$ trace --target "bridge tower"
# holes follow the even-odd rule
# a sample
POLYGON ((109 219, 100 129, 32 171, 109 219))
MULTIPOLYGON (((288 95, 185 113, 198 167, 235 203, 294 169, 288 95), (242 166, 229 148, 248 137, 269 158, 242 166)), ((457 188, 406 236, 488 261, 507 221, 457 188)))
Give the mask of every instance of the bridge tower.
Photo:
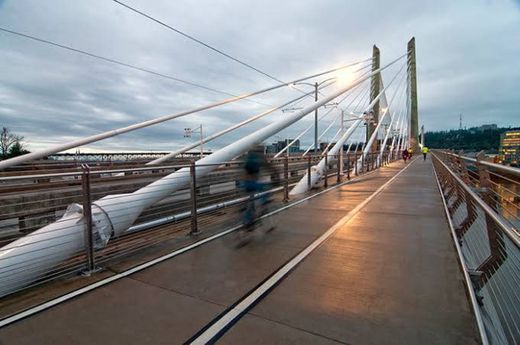
MULTIPOLYGON (((378 100, 373 107, 373 118, 367 122, 367 132, 366 141, 370 138, 374 131, 377 125, 379 118, 380 103, 378 100)), ((370 100, 371 103, 378 95, 380 93, 381 77, 380 73, 374 74, 371 79, 370 100)), ((373 49, 372 71, 377 71, 380 67, 380 51, 378 47, 374 44, 373 49)), ((375 140, 370 148, 370 152, 376 152, 378 147, 378 140, 375 140)))
POLYGON ((413 38, 408 42, 407 52, 408 52, 407 62, 408 66, 408 94, 410 105, 409 111, 410 111, 409 143, 411 148, 415 151, 419 151, 418 138, 419 140, 418 119, 417 89, 416 64, 415 41, 415 37, 411 37, 413 38))

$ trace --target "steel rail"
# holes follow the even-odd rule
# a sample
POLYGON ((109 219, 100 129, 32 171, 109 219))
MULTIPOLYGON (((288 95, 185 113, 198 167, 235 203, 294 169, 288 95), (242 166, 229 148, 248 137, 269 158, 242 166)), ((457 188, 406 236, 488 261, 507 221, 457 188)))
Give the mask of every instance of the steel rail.
POLYGON ((490 216, 501 229, 516 246, 518 248, 520 248, 520 237, 517 232, 515 228, 507 225, 505 220, 503 219, 488 205, 469 187, 465 184, 463 180, 448 167, 436 154, 432 152, 432 154, 442 165, 450 174, 455 180, 474 201, 483 209, 486 214, 490 216))
POLYGON ((446 151, 441 151, 445 154, 460 158, 465 160, 476 164, 480 164, 496 170, 511 174, 515 176, 520 177, 520 169, 512 167, 494 163, 489 162, 466 156, 464 156, 446 151))
POLYGON ((463 273, 465 285, 469 296, 481 339, 483 345, 488 345, 489 343, 485 327, 476 296, 476 294, 471 283, 471 279, 468 270, 459 242, 455 233, 455 227, 451 218, 447 205, 447 201, 445 200, 436 169, 434 168, 434 173, 437 185, 443 204, 443 206, 450 230, 459 261, 463 273))

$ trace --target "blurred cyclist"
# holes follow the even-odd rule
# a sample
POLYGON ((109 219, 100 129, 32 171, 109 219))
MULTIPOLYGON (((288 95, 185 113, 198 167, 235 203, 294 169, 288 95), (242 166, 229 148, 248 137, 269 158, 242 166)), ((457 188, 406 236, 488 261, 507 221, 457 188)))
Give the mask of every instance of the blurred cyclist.
MULTIPOLYGON (((245 192, 249 195, 249 199, 242 213, 242 223, 246 232, 250 232, 255 229, 255 223, 257 223, 258 218, 264 214, 266 210, 266 206, 270 201, 267 194, 255 197, 256 194, 266 191, 269 187, 269 183, 260 181, 261 176, 263 176, 274 171, 274 170, 270 163, 266 159, 263 146, 256 146, 248 151, 245 157, 244 169, 241 184, 245 192)), ((271 226, 268 231, 272 230, 275 227, 271 226)), ((245 244, 244 242, 239 245, 245 244)))

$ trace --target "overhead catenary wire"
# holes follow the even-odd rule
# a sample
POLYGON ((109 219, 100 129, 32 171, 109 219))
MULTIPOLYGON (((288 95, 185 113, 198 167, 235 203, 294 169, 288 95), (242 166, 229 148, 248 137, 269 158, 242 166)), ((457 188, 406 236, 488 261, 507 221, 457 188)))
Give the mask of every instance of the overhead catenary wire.
MULTIPOLYGON (((238 97, 235 94, 213 88, 194 82, 179 78, 174 76, 159 72, 146 68, 124 62, 111 58, 106 57, 77 48, 54 42, 49 40, 1 27, 0 26, 0 31, 42 43, 77 53, 84 55, 110 63, 118 65, 135 70, 171 80, 191 86, 206 90, 212 92, 234 97, 238 97)), ((250 100, 248 100, 263 105, 267 105, 264 103, 250 100)))
MULTIPOLYGON (((308 95, 314 93, 314 90, 308 93, 277 106, 255 115, 243 121, 214 134, 206 137, 197 143, 191 144, 173 152, 149 162, 145 165, 153 165, 161 163, 167 160, 185 152, 189 150, 213 140, 219 137, 245 125, 268 115, 282 108, 300 100, 304 98, 308 95)), ((334 83, 330 83, 322 86, 321 88, 326 88, 334 83)))
MULTIPOLYGON (((370 88, 369 86, 360 89, 361 92, 353 99, 352 98, 351 102, 344 108, 347 109, 357 100, 360 95, 362 95, 362 97, 354 108, 354 112, 355 110, 356 112, 360 105, 365 104, 366 99, 369 93, 370 88)), ((321 140, 322 138, 328 131, 332 126, 333 122, 319 135, 318 140, 321 140)), ((315 144, 309 144, 307 148, 302 155, 302 157, 307 155, 308 153, 314 145, 315 144)), ((338 117, 342 115, 338 114, 338 117)))
POLYGON ((271 91, 302 81, 314 78, 323 75, 331 73, 366 62, 366 60, 360 61, 345 65, 322 72, 317 73, 301 78, 296 79, 290 82, 276 85, 253 92, 243 94, 239 96, 226 99, 192 109, 173 114, 166 115, 120 128, 111 130, 90 136, 79 139, 63 144, 55 145, 49 148, 33 152, 12 158, 0 161, 0 170, 18 164, 28 161, 45 157, 58 152, 95 142, 139 129, 147 127, 174 119, 235 102, 239 100, 271 91))
MULTIPOLYGON (((219 54, 263 75, 277 82, 284 83, 283 81, 266 72, 223 51, 195 37, 160 20, 119 0, 112 0, 116 3, 134 12, 155 22, 160 25, 181 35, 186 38, 195 42, 219 54)), ((304 91, 294 88, 302 93, 304 91)))
MULTIPOLYGON (((310 130, 314 125, 315 124, 311 124, 297 135, 294 139, 290 142, 281 150, 273 157, 275 158, 279 157, 282 154, 287 150, 298 140, 310 130)), ((323 119, 329 115, 335 108, 335 107, 329 110, 324 114, 319 117, 318 120, 319 121, 323 119)), ((352 94, 350 92, 343 96, 342 98, 338 103, 338 105, 342 103, 347 98, 352 94)), ((350 104, 360 95, 358 94, 350 104)))

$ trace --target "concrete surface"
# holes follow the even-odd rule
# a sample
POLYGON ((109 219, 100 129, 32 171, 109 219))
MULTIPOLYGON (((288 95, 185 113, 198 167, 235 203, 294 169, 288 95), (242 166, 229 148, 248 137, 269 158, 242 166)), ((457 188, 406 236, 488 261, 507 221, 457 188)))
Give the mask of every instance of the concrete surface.
POLYGON ((291 343, 316 343, 315 337, 320 337, 321 341, 354 344, 474 344, 479 343, 475 320, 465 293, 465 289, 442 206, 442 202, 434 179, 431 163, 418 160, 349 222, 318 248, 278 286, 220 339, 221 344, 249 343, 268 344, 279 343, 281 338, 278 332, 264 332, 266 322, 311 336, 291 343))

